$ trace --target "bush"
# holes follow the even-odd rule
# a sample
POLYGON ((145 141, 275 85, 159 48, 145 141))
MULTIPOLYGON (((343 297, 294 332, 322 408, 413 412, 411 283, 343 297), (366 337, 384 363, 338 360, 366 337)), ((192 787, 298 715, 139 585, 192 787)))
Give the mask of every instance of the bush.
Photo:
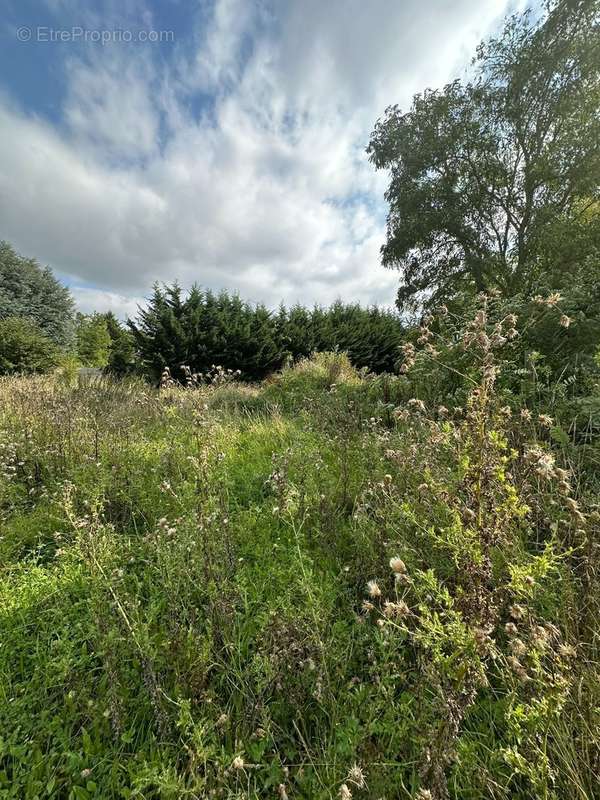
POLYGON ((43 334, 39 327, 27 319, 15 317, 11 317, 0 320, 0 374, 19 373, 39 373, 48 371, 58 364, 59 352, 55 344, 43 334))

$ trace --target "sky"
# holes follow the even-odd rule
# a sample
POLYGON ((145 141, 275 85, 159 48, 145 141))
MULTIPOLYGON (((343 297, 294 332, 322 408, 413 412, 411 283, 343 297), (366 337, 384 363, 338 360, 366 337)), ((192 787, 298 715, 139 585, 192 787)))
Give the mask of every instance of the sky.
POLYGON ((13 0, 0 0, 0 238, 10 241, 20 253, 49 265, 69 287, 82 311, 111 309, 120 316, 133 315, 156 281, 234 290, 250 302, 328 304, 336 299, 393 305, 399 274, 381 267, 379 251, 385 237, 385 173, 375 171, 364 152, 373 126, 389 104, 408 109, 413 94, 464 74, 478 41, 497 30, 504 16, 515 9, 515 0, 13 0))

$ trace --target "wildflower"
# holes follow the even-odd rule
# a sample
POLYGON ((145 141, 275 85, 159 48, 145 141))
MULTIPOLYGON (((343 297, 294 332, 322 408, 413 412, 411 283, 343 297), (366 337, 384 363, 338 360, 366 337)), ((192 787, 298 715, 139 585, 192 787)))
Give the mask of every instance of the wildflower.
POLYGON ((245 764, 243 758, 240 756, 236 756, 233 760, 232 765, 233 769, 237 770, 241 770, 244 769, 245 764))
POLYGON ((424 413, 426 409, 424 404, 422 400, 416 398, 412 398, 408 400, 408 405, 415 409, 420 411, 424 413))
POLYGON ((402 617, 407 616, 410 612, 408 605, 403 601, 393 602, 387 601, 384 605, 384 616, 389 619, 397 617, 402 617))
POLYGON ((345 782, 340 788, 339 793, 340 800, 351 800, 352 794, 349 788, 345 782))
POLYGON ((365 779, 365 775, 363 771, 359 765, 354 764, 349 771, 347 778, 347 780, 355 785, 359 788, 364 788, 366 782, 365 779))
POLYGON ((512 637, 516 635, 518 631, 518 630, 515 624, 511 622, 509 622, 505 624, 504 628, 507 635, 512 637))
POLYGON ((484 331, 482 331, 477 335, 477 340, 480 346, 483 350, 487 350, 490 345, 490 339, 484 331))
POLYGON ((566 314, 562 314, 560 318, 559 322, 562 327, 567 328, 569 327, 572 321, 566 314))
POLYGON ((490 646, 493 642, 485 629, 481 628, 474 628, 474 635, 477 651, 481 656, 485 656, 488 652, 490 646))
POLYGON ((477 312, 477 313, 474 319, 473 324, 474 327, 481 327, 485 326, 487 319, 485 311, 482 309, 477 312))
POLYGON ((80 774, 81 778, 85 779, 89 777, 92 773, 92 770, 88 768, 82 770, 80 774))
POLYGON ((523 657, 527 652, 527 648, 525 644, 521 639, 517 637, 511 640, 510 647, 515 657, 523 657))
POLYGON ((545 478, 550 478, 554 476, 554 468, 555 460, 553 454, 541 452, 536 465, 536 472, 541 476, 545 478))
POLYGON ((546 300, 546 304, 550 307, 554 307, 563 299, 559 292, 552 292, 546 300))
POLYGON ((368 593, 371 598, 376 598, 381 596, 381 590, 378 584, 375 580, 370 580, 367 584, 368 593))
POLYGON ((507 658, 507 662, 511 668, 514 672, 520 675, 525 671, 523 666, 519 660, 515 656, 511 656, 507 658))
POLYGON ((390 567, 393 573, 406 573, 406 565, 400 557, 395 556, 390 559, 389 564, 390 567))
POLYGON ((559 654, 564 658, 570 659, 576 656, 576 649, 571 645, 565 644, 561 644, 558 649, 559 654))

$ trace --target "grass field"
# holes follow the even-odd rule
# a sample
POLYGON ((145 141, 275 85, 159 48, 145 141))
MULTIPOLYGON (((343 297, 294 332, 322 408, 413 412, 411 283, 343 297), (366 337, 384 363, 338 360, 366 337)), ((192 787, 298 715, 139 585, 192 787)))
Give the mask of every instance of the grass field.
POLYGON ((407 379, 359 375, 342 356, 322 354, 255 386, 219 381, 210 387, 156 389, 137 381, 101 381, 76 386, 59 377, 2 379, 0 388, 0 798, 375 798, 599 798, 597 512, 588 478, 578 473, 567 448, 551 445, 547 422, 503 407, 485 373, 461 410, 430 408, 411 398, 407 379))

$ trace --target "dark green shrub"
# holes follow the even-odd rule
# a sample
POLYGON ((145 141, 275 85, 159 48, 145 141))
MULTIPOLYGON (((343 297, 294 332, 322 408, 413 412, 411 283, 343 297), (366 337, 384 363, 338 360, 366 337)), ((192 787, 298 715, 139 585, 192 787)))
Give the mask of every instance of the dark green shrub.
POLYGON ((0 320, 0 373, 4 374, 15 373, 38 373, 48 371, 57 365, 59 358, 59 351, 55 344, 46 336, 42 332, 36 324, 24 318, 10 317, 0 320))

